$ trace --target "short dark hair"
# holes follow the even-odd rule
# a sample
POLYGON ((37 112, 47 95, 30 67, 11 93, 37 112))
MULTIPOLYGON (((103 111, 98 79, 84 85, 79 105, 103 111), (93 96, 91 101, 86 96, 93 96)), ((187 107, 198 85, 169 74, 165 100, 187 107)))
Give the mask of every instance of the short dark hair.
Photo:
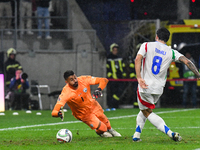
POLYGON ((67 80, 69 76, 74 75, 74 72, 71 70, 67 70, 64 74, 63 76, 65 80, 67 80))
POLYGON ((165 42, 167 42, 169 39, 170 34, 169 30, 163 27, 162 27, 158 29, 156 33, 159 39, 160 40, 161 40, 165 42))

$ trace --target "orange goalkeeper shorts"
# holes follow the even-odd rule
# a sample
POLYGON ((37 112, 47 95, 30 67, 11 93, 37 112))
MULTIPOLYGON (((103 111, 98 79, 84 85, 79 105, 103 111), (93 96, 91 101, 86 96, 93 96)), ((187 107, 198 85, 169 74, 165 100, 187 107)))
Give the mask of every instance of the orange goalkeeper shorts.
POLYGON ((108 120, 108 119, 104 113, 102 108, 98 102, 96 101, 95 101, 92 111, 83 117, 82 116, 81 121, 88 125, 91 129, 95 129, 98 128, 99 124, 100 120, 101 121, 103 122, 108 120))

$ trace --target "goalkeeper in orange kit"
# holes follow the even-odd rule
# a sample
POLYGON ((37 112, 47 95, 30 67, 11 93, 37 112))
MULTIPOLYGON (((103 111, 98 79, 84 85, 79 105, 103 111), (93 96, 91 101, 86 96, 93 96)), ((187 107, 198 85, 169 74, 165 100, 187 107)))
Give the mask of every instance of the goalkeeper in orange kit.
POLYGON ((108 82, 108 79, 104 78, 88 76, 83 76, 77 77, 74 73, 73 71, 69 70, 64 73, 64 77, 66 84, 62 90, 62 91, 52 112, 52 116, 55 117, 60 117, 62 120, 64 114, 59 110, 67 103, 71 110, 74 117, 88 125, 93 131, 95 129, 96 133, 102 137, 112 137, 116 136, 120 138, 121 134, 111 128, 110 122, 104 113, 102 108, 100 105, 94 98, 98 98, 102 96, 102 91, 106 86, 108 82), (99 84, 98 88, 95 91, 91 97, 91 94, 90 85, 97 85, 95 84, 99 84))

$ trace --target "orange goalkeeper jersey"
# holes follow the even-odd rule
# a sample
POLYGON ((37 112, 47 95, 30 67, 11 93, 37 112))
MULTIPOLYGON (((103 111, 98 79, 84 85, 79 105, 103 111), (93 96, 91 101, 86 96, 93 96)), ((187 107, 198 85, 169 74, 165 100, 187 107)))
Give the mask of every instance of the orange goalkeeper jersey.
POLYGON ((96 104, 95 99, 92 98, 91 94, 90 85, 100 84, 97 86, 103 90, 106 86, 108 82, 108 79, 89 76, 81 76, 79 77, 78 78, 78 89, 74 90, 75 89, 70 88, 68 84, 65 85, 61 93, 57 102, 57 104, 59 104, 63 106, 67 103, 70 108, 71 108, 72 112, 73 115, 78 119, 80 119, 88 113, 91 113, 94 106, 96 104))

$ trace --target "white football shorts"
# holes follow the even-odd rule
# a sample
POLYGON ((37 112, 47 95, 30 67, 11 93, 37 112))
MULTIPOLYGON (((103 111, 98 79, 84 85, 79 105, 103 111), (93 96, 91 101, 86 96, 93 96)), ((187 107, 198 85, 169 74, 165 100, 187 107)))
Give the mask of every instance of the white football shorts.
MULTIPOLYGON (((162 94, 155 94, 145 93, 139 92, 140 97, 142 101, 149 103, 151 105, 157 103, 157 102, 162 94)), ((137 99, 139 108, 140 110, 144 110, 149 108, 146 104, 146 106, 141 103, 139 99, 139 97, 137 94, 137 99)))

